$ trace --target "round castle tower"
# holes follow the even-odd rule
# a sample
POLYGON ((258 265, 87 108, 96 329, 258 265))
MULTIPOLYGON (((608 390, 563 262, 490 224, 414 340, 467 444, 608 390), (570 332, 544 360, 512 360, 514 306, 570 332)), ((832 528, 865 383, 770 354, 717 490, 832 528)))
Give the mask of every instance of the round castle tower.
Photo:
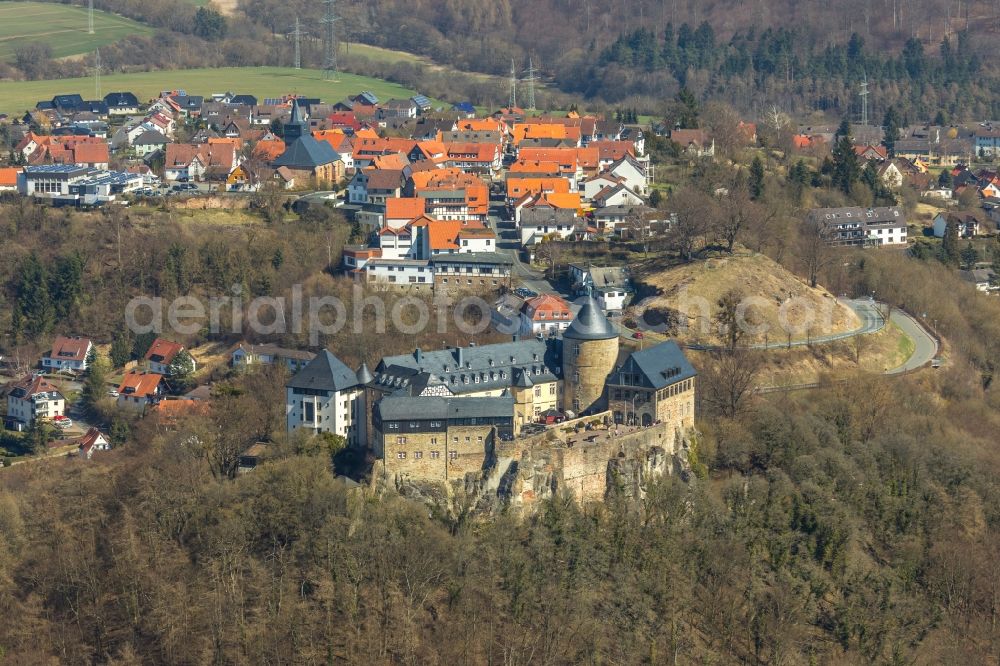
POLYGON ((592 296, 588 296, 577 316, 562 335, 563 409, 573 412, 577 415, 596 412, 606 409, 605 384, 616 364, 619 350, 619 333, 607 318, 598 303, 592 296))

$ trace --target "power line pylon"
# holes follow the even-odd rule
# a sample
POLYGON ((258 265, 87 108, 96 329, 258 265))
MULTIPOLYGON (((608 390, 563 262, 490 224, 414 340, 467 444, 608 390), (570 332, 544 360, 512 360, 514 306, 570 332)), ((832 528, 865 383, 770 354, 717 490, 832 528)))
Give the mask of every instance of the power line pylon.
POLYGON ((517 76, 514 60, 512 58, 511 65, 511 72, 509 82, 509 102, 508 106, 510 110, 516 108, 516 98, 517 76))
POLYGON ((324 76, 327 80, 336 78, 337 68, 337 53, 336 24, 339 19, 336 14, 335 0, 322 0, 325 7, 325 12, 321 22, 325 28, 324 33, 324 76))
POLYGON ((301 41, 302 31, 299 17, 296 16, 293 30, 289 34, 294 38, 294 68, 297 70, 301 69, 301 41))
POLYGON ((529 58, 529 66, 526 72, 526 76, 524 82, 527 86, 525 103, 528 110, 535 110, 536 106, 535 101, 535 81, 537 80, 536 71, 533 66, 532 58, 529 58))
POLYGON ((868 125, 868 100, 869 92, 868 87, 867 76, 866 74, 860 86, 860 90, 859 95, 862 101, 862 126, 867 127, 868 125))

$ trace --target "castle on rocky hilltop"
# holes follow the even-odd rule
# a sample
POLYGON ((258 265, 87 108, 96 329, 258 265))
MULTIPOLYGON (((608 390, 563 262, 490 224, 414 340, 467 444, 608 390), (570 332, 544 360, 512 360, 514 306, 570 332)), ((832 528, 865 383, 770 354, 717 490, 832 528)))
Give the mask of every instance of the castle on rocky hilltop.
POLYGON ((350 445, 370 450, 376 461, 375 473, 387 478, 440 482, 467 482, 473 477, 486 478, 503 451, 522 451, 525 442, 549 441, 556 446, 573 446, 573 440, 553 434, 556 428, 564 434, 572 430, 567 424, 613 433, 653 431, 666 452, 672 454, 694 424, 696 372, 675 342, 669 340, 635 352, 620 348, 620 334, 591 296, 561 338, 531 338, 496 344, 427 351, 416 349, 410 354, 384 357, 372 372, 365 363, 355 372, 328 351, 321 352, 286 385, 287 431, 331 432, 345 437, 350 445))

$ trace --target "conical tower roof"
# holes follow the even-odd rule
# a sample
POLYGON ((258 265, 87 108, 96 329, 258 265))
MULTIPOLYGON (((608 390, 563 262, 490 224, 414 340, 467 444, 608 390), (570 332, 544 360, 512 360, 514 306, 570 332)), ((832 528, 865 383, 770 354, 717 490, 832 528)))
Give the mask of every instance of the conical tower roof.
POLYGON ((374 380, 374 376, 369 369, 365 361, 363 362, 356 374, 358 383, 361 385, 366 385, 374 380))
POLYGON ((592 296, 588 296, 577 316, 571 324, 563 333, 563 338, 579 340, 603 340, 616 338, 620 335, 605 315, 599 304, 592 296))

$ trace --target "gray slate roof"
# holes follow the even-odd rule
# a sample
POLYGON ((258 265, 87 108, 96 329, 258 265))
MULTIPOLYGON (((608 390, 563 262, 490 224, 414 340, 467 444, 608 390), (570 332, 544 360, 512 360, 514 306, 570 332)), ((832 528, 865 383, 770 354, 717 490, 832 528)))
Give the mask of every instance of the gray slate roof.
POLYGON ((273 167, 285 166, 290 168, 311 169, 337 161, 341 158, 332 147, 326 141, 319 141, 308 135, 304 135, 293 142, 273 163, 273 167))
POLYGON ((638 385, 649 389, 660 389, 686 379, 695 377, 697 373, 675 341, 667 341, 646 349, 632 352, 626 359, 620 368, 616 369, 609 378, 608 383, 612 385, 636 386, 636 381, 623 381, 623 374, 638 378, 638 385))
POLYGON ((377 403, 378 416, 384 421, 421 420, 435 419, 445 421, 453 419, 486 418, 513 418, 514 399, 510 396, 467 398, 409 397, 386 396, 377 403))
POLYGON ((323 350, 288 382, 287 387, 292 388, 309 389, 329 391, 342 391, 358 386, 358 379, 356 373, 329 351, 323 350))
POLYGON ((607 318, 600 306, 592 296, 588 296, 577 316, 567 329, 563 333, 563 339, 585 340, 605 340, 619 337, 619 333, 607 318))
POLYGON ((391 389, 402 389, 411 394, 418 394, 427 386, 446 386, 451 393, 459 394, 509 388, 514 385, 516 375, 522 371, 535 383, 556 381, 561 370, 560 349, 557 341, 531 338, 512 342, 426 352, 418 350, 410 354, 384 357, 376 368, 375 385, 391 389))

